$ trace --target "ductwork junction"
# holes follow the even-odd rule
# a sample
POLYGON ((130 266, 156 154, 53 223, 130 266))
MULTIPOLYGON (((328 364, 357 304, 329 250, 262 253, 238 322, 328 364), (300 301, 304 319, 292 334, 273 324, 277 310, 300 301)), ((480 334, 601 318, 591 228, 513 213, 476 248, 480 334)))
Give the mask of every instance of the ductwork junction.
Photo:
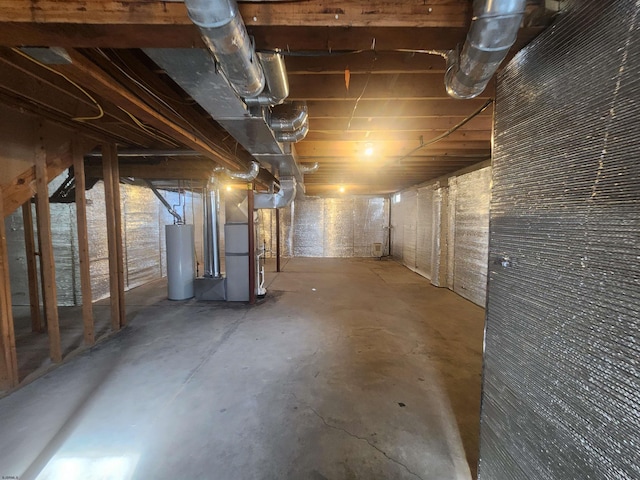
POLYGON ((276 193, 256 193, 254 196, 254 209, 272 209, 283 208, 291 204, 296 195, 297 189, 297 183, 295 177, 280 177, 280 190, 276 193))

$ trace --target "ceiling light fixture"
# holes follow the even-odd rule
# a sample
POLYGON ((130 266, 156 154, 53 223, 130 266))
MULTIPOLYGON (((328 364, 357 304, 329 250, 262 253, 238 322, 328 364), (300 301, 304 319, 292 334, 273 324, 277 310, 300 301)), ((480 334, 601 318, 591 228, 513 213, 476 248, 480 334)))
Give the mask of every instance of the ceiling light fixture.
POLYGON ((374 152, 374 148, 372 143, 367 143, 365 144, 364 155, 370 157, 372 156, 374 152))
POLYGON ((345 188, 344 186, 340 186, 338 190, 339 190, 340 193, 344 193, 346 189, 345 188))

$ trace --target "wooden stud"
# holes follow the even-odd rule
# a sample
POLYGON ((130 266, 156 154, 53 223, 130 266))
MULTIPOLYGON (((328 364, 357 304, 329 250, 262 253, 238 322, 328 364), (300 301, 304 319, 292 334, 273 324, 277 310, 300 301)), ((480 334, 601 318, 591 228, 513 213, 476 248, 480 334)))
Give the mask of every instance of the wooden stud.
POLYGON ((29 293, 32 330, 32 332, 43 332, 43 327, 40 306, 40 299, 38 283, 39 283, 39 278, 37 269, 35 243, 33 223, 33 217, 31 205, 31 200, 22 205, 26 258, 29 288, 29 293))
MULTIPOLYGON (((42 310, 43 318, 43 330, 47 325, 47 307, 46 298, 44 294, 45 288, 45 283, 43 273, 43 262, 41 253, 42 251, 42 237, 39 223, 37 223, 37 220, 40 216, 40 205, 37 199, 37 195, 35 196, 36 218, 37 227, 36 236, 38 249, 35 255, 37 256, 40 268, 40 290, 42 293, 42 302, 43 312, 42 310)), ((35 166, 34 168, 34 181, 35 179, 35 166)))
POLYGON ((112 330, 117 331, 121 328, 120 319, 120 312, 118 262, 118 252, 117 243, 121 240, 117 237, 116 224, 116 213, 115 208, 113 174, 114 152, 115 148, 111 144, 102 146, 103 166, 103 176, 104 182, 107 229, 109 260, 110 303, 111 309, 111 322, 112 330))
POLYGON ((93 345, 95 342, 95 333, 93 312, 92 305, 92 295, 90 271, 90 260, 87 227, 87 216, 86 209, 84 160, 82 152, 77 141, 74 141, 72 145, 72 152, 74 163, 75 189, 75 197, 77 217, 77 229, 79 256, 79 263, 81 286, 83 323, 84 341, 86 345, 93 345))
MULTIPOLYGON (((9 271, 8 256, 4 218, 0 222, 0 337, 0 390, 8 389, 17 385, 19 380, 18 375, 17 359, 11 297, 9 271)), ((2 211, 3 203, 2 197, 0 194, 0 211, 2 211)))
POLYGON ((111 144, 112 153, 111 155, 112 161, 113 203, 115 218, 115 231, 116 235, 117 263, 118 285, 119 293, 118 297, 119 301, 119 318, 121 327, 126 326, 126 313, 124 289, 125 288, 124 277, 124 257, 123 246, 122 223, 121 198, 120 193, 120 184, 119 163, 118 159, 117 148, 115 144, 111 144))
POLYGON ((41 241, 41 248, 40 252, 44 287, 43 291, 46 307, 46 315, 50 346, 50 357, 55 362, 60 362, 62 358, 57 302, 57 291, 55 275, 55 266, 51 233, 51 224, 48 189, 48 175, 46 161, 46 154, 42 132, 42 127, 39 130, 35 156, 37 201, 38 205, 37 219, 38 229, 41 241))

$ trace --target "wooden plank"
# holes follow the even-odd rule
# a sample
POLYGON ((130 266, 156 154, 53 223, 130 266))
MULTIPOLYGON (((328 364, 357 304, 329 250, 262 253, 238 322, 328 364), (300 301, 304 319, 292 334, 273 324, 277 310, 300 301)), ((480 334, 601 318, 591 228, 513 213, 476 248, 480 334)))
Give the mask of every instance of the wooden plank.
POLYGON ((40 300, 38 283, 40 282, 37 268, 36 257, 35 240, 31 199, 22 205, 22 210, 24 230, 25 249, 29 288, 29 294, 32 332, 43 332, 43 327, 40 306, 40 300))
POLYGON ((128 111, 128 112, 177 141, 200 152, 202 155, 234 170, 239 168, 235 160, 225 147, 217 145, 209 138, 202 138, 191 131, 177 124, 168 118, 160 114, 152 107, 125 88, 79 52, 72 50, 67 50, 74 63, 67 65, 57 65, 56 69, 75 81, 128 111))
MULTIPOLYGON (((302 141, 295 146, 300 157, 305 157, 309 158, 314 156, 327 157, 333 156, 346 157, 364 157, 365 142, 329 142, 325 141, 315 142, 302 141)), ((454 142, 448 143, 443 141, 423 148, 413 155, 418 156, 435 156, 465 154, 481 155, 490 154, 490 142, 454 142)), ((375 150, 374 157, 379 158, 395 157, 407 154, 420 145, 418 139, 411 141, 399 141, 371 142, 375 150)))
MULTIPOLYGON (((16 386, 19 382, 13 317, 10 286, 9 269, 9 261, 4 220, 0 220, 0 227, 0 338, 0 390, 5 390, 16 386)), ((2 209, 2 196, 0 196, 0 212, 2 209)))
MULTIPOLYGON (((338 0, 308 0, 295 2, 241 3, 240 8, 241 15, 250 24, 266 26, 291 25, 308 26, 391 26, 454 26, 463 27, 468 25, 471 5, 466 0, 411 0, 407 1, 371 0, 351 0, 347 2, 338 0)), ((24 2, 13 0, 1 0, 0 7, 4 19, 8 22, 94 24, 130 24, 185 25, 190 23, 185 5, 181 2, 135 1, 124 2, 109 0, 75 1, 40 0, 25 7, 24 2)))
MULTIPOLYGON (((354 119, 360 118, 383 117, 407 117, 418 118, 457 117, 464 118, 478 109, 485 103, 486 99, 473 99, 465 100, 443 99, 395 100, 360 100, 354 113, 354 103, 353 98, 342 101, 332 100, 313 100, 307 102, 310 117, 314 119, 342 117, 348 119, 353 115, 354 119)), ((478 116, 492 117, 492 106, 478 116)))
POLYGON ((84 341, 86 345, 93 345, 95 342, 95 332, 93 312, 89 249, 87 227, 87 217, 85 191, 86 183, 85 178, 83 153, 77 141, 74 141, 72 145, 72 154, 74 162, 75 190, 75 196, 77 223, 77 230, 82 303, 83 331, 84 341))
MULTIPOLYGON (((353 118, 349 126, 349 118, 345 117, 331 119, 325 118, 310 118, 309 125, 311 132, 336 131, 349 131, 358 132, 394 130, 420 132, 438 132, 448 130, 462 121, 466 117, 420 117, 416 118, 399 116, 395 118, 387 117, 353 118)), ((492 121, 491 116, 476 116, 457 131, 491 131, 492 121)))
POLYGON ((123 246, 122 221, 119 163, 117 153, 117 148, 115 144, 111 144, 112 171, 113 193, 113 203, 115 218, 115 228, 116 242, 117 260, 119 317, 120 327, 126 326, 126 316, 125 297, 124 292, 125 288, 124 275, 124 257, 123 246))
POLYGON ((121 328, 120 315, 120 298, 118 259, 118 249, 117 244, 122 240, 117 236, 116 221, 116 214, 114 194, 113 165, 117 160, 115 157, 115 146, 110 144, 102 146, 103 166, 103 173, 105 196, 107 238, 108 242, 109 262, 110 308, 111 306, 111 326, 113 331, 117 331, 121 328))
POLYGON ((40 289, 42 293, 43 319, 44 324, 43 329, 47 326, 47 300, 44 294, 45 288, 45 281, 44 277, 42 273, 44 270, 43 265, 43 261, 41 253, 42 251, 42 242, 43 242, 39 224, 38 225, 37 220, 40 216, 40 202, 37 201, 37 194, 35 197, 36 203, 35 201, 36 219, 37 229, 36 236, 38 248, 37 254, 38 260, 40 267, 40 289))
POLYGON ((42 265, 42 274, 44 285, 43 293, 46 303, 46 316, 50 347, 50 355, 53 362, 61 362, 62 356, 57 303, 57 290, 55 278, 55 265, 51 233, 51 224, 48 189, 48 175, 42 125, 39 130, 35 154, 36 185, 38 208, 37 221, 39 234, 42 241, 40 253, 42 265))
MULTIPOLYGON (((344 74, 328 75, 296 75, 289 78, 290 91, 289 100, 336 100, 343 101, 347 99, 377 100, 444 99, 450 99, 446 91, 443 74, 435 72, 434 73, 378 74, 373 75, 361 74, 351 74, 349 89, 346 88, 344 74)), ((493 80, 488 83, 487 89, 478 98, 489 98, 496 86, 493 80)))
MULTIPOLYGON (((445 133, 445 130, 377 130, 372 130, 363 131, 354 131, 350 130, 346 132, 338 130, 314 130, 309 132, 305 138, 305 141, 338 141, 369 142, 373 140, 378 141, 394 141, 398 140, 409 141, 415 141, 422 137, 425 142, 441 134, 445 133)), ((491 141, 491 130, 478 130, 466 131, 460 130, 450 134, 444 141, 449 143, 458 141, 462 142, 475 141, 491 141)))
MULTIPOLYGON (((21 174, 13 179, 10 183, 1 186, 4 203, 4 217, 9 215, 32 197, 36 192, 33 187, 36 180, 36 170, 35 166, 26 170, 21 174)), ((72 159, 70 149, 64 149, 63 151, 55 153, 49 153, 46 158, 47 170, 47 178, 54 178, 72 165, 72 159)))

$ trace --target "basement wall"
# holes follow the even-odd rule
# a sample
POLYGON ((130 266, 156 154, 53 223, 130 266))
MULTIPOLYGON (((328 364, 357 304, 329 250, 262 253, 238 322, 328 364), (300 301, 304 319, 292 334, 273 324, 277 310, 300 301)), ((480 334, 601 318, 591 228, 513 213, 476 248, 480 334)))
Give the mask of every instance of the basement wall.
MULTIPOLYGON (((381 197, 348 196, 339 198, 301 197, 295 200, 291 206, 280 210, 281 230, 281 254, 285 257, 373 257, 373 243, 382 243, 383 247, 388 245, 389 200, 381 197)), ((268 256, 275 257, 275 210, 259 210, 259 247, 266 240, 268 256)))
POLYGON ((512 60, 498 78, 493 167, 489 277, 479 473, 480 480, 613 479, 640 479, 640 160, 638 121, 640 117, 640 4, 634 0, 587 0, 572 3, 555 24, 512 60))
MULTIPOLYGON (((130 289, 166 275, 166 257, 164 225, 173 223, 173 218, 160 203, 150 189, 131 185, 121 185, 122 224, 125 267, 125 290, 130 289)), ((59 306, 74 306, 82 303, 78 262, 78 248, 75 203, 66 204, 52 203, 50 206, 58 301, 59 306)), ((105 203, 103 183, 99 182, 91 190, 86 191, 90 266, 93 300, 109 297, 109 275, 105 203)), ((13 305, 29 305, 23 223, 21 208, 6 218, 7 240, 10 257, 10 276, 13 305)), ((200 195, 188 193, 182 196, 172 192, 161 192, 180 214, 185 209, 187 223, 195 224, 196 260, 202 264, 202 207, 200 195)), ((50 183, 48 191, 53 192, 67 175, 66 172, 50 183)), ((35 231, 35 206, 32 205, 35 231)))
POLYGON ((410 188, 399 192, 399 202, 394 195, 391 207, 391 253, 394 258, 410 269, 430 280, 435 286, 445 286, 471 301, 484 307, 486 298, 488 239, 491 167, 485 167, 469 173, 454 175, 443 181, 410 188))

